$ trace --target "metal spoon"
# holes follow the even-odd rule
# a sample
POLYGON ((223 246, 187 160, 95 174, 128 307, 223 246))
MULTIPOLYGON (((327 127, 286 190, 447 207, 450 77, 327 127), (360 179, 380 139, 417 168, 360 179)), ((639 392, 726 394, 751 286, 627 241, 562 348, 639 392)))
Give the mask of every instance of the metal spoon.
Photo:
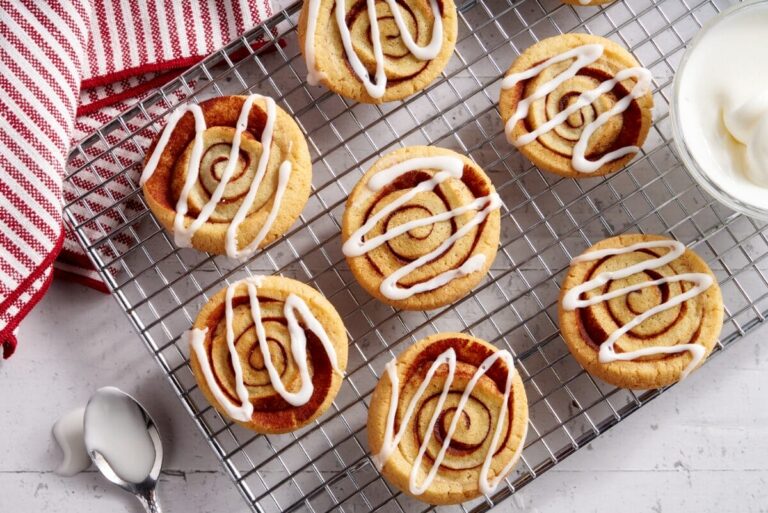
POLYGON ((162 513, 156 494, 156 485, 162 464, 163 450, 158 430, 148 412, 133 397, 114 387, 105 387, 100 389, 92 396, 87 405, 84 417, 84 428, 86 449, 94 464, 108 480, 136 496, 148 513, 162 513), (130 428, 121 416, 140 420, 140 428, 145 428, 154 450, 154 460, 151 464, 151 468, 138 479, 127 480, 120 476, 108 461, 110 451, 117 451, 111 453, 113 458, 117 455, 126 456, 126 449, 133 450, 115 439, 126 433, 124 430, 130 428), (110 416, 105 423, 105 412, 110 416), (111 447, 106 447, 104 443, 110 443, 111 447))

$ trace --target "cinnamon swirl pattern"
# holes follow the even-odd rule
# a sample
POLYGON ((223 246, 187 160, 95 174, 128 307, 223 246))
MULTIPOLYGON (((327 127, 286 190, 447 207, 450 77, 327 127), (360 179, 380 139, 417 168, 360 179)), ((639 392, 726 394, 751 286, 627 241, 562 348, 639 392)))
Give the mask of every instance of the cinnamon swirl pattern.
POLYGON ((347 361, 347 340, 344 326, 336 310, 322 295, 307 285, 288 278, 258 276, 237 282, 220 291, 203 307, 187 337, 190 344, 190 362, 199 386, 210 403, 221 413, 239 424, 260 433, 283 433, 296 430, 318 417, 330 406, 340 387, 347 361))
POLYGON ((295 222, 308 198, 311 184, 311 161, 304 136, 292 118, 275 104, 271 98, 254 94, 246 97, 236 96, 214 98, 198 105, 187 104, 174 111, 148 153, 140 181, 148 205, 163 226, 173 232, 175 243, 181 247, 191 247, 243 261, 285 232, 295 222))
POLYGON ((539 168, 573 178, 611 173, 624 167, 639 151, 648 134, 652 121, 651 72, 641 66, 630 53, 615 43, 602 37, 583 34, 566 34, 543 40, 524 51, 513 64, 503 79, 499 102, 507 139, 539 168))
POLYGON ((495 258, 500 236, 500 199, 487 175, 471 160, 450 150, 434 147, 415 146, 396 150, 377 161, 354 188, 348 199, 342 225, 343 252, 354 276, 368 292, 385 303, 407 310, 427 310, 450 304, 465 295, 482 279, 495 258))
POLYGON ((660 236, 632 234, 615 237, 600 242, 575 259, 563 283, 559 306, 560 327, 565 341, 573 355, 587 371, 616 386, 628 388, 645 389, 666 386, 684 378, 702 363, 712 350, 721 330, 723 319, 723 304, 720 289, 712 272, 704 261, 680 242, 660 236))
POLYGON ((299 20, 298 33, 308 70, 307 81, 310 85, 322 84, 338 94, 366 103, 378 103, 400 99, 421 90, 439 75, 449 60, 455 45, 457 33, 457 14, 453 0, 306 0, 303 5, 299 20))
POLYGON ((509 474, 520 457, 527 432, 528 412, 526 393, 510 353, 474 337, 458 333, 443 333, 428 337, 415 344, 389 363, 372 396, 367 426, 369 445, 375 465, 391 483, 408 495, 432 504, 457 504, 495 491, 501 481, 509 474))

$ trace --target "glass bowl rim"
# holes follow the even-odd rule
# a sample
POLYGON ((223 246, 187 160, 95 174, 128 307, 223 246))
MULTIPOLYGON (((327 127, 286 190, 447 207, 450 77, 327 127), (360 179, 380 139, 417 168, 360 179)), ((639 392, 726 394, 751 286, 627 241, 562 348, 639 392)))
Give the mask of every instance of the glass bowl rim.
POLYGON ((732 5, 704 23, 701 28, 688 43, 674 75, 672 100, 670 108, 670 114, 673 144, 684 167, 688 173, 700 187, 722 204, 735 211, 762 220, 768 220, 768 207, 760 208, 745 202, 725 191, 704 172, 687 146, 680 121, 679 102, 681 79, 690 57, 702 39, 711 29, 736 13, 759 6, 768 7, 768 0, 750 0, 732 5))

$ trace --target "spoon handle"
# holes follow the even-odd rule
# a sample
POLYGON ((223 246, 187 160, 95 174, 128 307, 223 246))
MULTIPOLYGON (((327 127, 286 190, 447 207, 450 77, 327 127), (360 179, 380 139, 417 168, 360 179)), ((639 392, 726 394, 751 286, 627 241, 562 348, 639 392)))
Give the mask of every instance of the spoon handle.
POLYGON ((144 507, 147 513, 162 513, 160 505, 157 499, 156 490, 153 488, 145 491, 140 492, 136 495, 144 507))

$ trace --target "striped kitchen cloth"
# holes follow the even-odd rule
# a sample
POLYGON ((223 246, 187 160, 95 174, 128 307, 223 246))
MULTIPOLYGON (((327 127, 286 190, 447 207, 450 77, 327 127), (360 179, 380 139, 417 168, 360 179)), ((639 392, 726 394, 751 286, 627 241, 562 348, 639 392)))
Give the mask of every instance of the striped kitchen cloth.
MULTIPOLYGON (((248 29, 273 15, 268 0, 193 0, 186 2, 161 0, 0 0, 0 119, 3 125, 0 135, 0 345, 6 358, 14 352, 19 323, 45 292, 52 278, 54 260, 61 255, 56 273, 102 289, 103 285, 80 247, 62 223, 61 206, 69 191, 62 191, 62 178, 70 145, 93 131, 147 93, 248 29)), ((116 196, 129 193, 116 182, 112 191, 116 196)), ((134 161, 142 155, 125 155, 134 161)))

